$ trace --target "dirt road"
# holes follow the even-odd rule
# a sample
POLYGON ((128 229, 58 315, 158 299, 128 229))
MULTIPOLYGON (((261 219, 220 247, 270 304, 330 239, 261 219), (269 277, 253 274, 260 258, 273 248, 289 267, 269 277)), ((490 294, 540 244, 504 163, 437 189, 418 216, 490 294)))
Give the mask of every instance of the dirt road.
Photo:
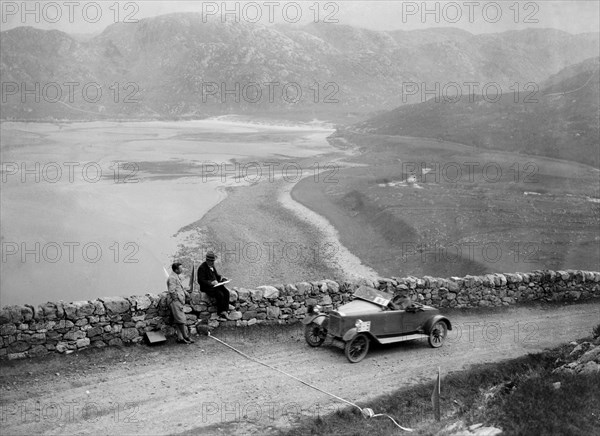
MULTIPOLYGON (((201 337, 192 345, 167 344, 155 348, 144 346, 98 350, 37 360, 3 362, 0 379, 1 409, 1 435, 62 434, 267 434, 271 430, 292 425, 301 416, 314 416, 345 407, 343 403, 243 357, 210 338, 201 337)), ((332 347, 310 348, 304 341, 300 324, 282 328, 263 328, 213 333, 242 351, 347 400, 360 403, 405 386, 432 380, 439 365, 443 374, 467 368, 469 364, 497 361, 537 351, 588 335, 600 321, 600 305, 597 301, 567 306, 547 305, 504 309, 494 311, 449 314, 455 328, 441 349, 432 349, 422 341, 372 348, 365 360, 357 364, 350 364, 339 349, 332 347)))

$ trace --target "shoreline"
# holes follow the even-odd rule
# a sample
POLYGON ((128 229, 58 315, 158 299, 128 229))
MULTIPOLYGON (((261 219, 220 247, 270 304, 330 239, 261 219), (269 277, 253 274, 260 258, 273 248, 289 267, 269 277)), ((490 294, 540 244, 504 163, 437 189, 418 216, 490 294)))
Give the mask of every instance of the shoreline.
POLYGON ((265 181, 258 184, 228 188, 227 196, 207 212, 203 217, 180 230, 187 241, 180 245, 175 256, 188 270, 193 261, 196 268, 204 261, 205 251, 212 250, 218 255, 216 266, 220 273, 233 278, 232 286, 250 288, 258 286, 297 282, 326 278, 340 278, 335 268, 328 264, 319 264, 320 237, 309 223, 304 222, 278 202, 278 196, 284 182, 280 180, 272 182, 265 181))
MULTIPOLYGON (((327 279, 375 279, 380 275, 366 266, 340 242, 338 230, 325 218, 295 200, 291 192, 300 181, 312 176, 312 172, 291 183, 280 177, 251 184, 224 187, 228 195, 207 212, 201 219, 179 230, 187 235, 187 243, 181 245, 175 257, 186 264, 198 266, 202 262, 205 251, 214 250, 218 256, 217 265, 219 272, 234 279, 232 286, 247 287, 327 279)), ((304 170, 309 169, 315 158, 325 159, 329 162, 340 158, 341 150, 336 150, 307 158, 295 160, 304 170)), ((279 164, 290 160, 277 158, 279 164)))
MULTIPOLYGON (((336 236, 338 231, 323 218, 294 200, 290 193, 296 184, 315 173, 315 164, 319 162, 331 162, 347 152, 331 144, 322 134, 330 135, 334 130, 322 127, 306 126, 308 131, 297 145, 297 156, 279 154, 270 156, 269 160, 278 169, 288 164, 300 169, 303 175, 292 182, 286 179, 284 172, 268 179, 261 179, 257 182, 237 180, 220 187, 226 195, 199 219, 179 229, 177 235, 180 241, 177 251, 173 257, 189 268, 193 264, 196 268, 204 259, 204 253, 211 249, 218 255, 217 266, 219 272, 234 279, 232 286, 245 287, 325 279, 339 279, 360 276, 350 272, 361 265, 360 260, 342 246, 336 236), (325 257, 330 254, 332 244, 335 248, 336 259, 332 261, 325 257), (320 149, 314 147, 323 141, 327 146, 320 149), (337 247, 343 247, 342 257, 340 261, 337 247)), ((261 156, 249 156, 235 163, 242 165, 255 163, 261 156)), ((369 277, 376 277, 376 272, 365 270, 369 277)), ((274 126, 279 129, 296 128, 291 126, 274 126)), ((241 124, 236 119, 233 124, 241 124)))
MULTIPOLYGON (((237 204, 238 197, 243 196, 249 203, 253 203, 262 197, 272 201, 280 207, 278 213, 291 212, 295 218, 307 226, 305 231, 307 238, 312 238, 319 241, 312 253, 315 262, 321 261, 332 271, 337 271, 334 277, 352 280, 368 280, 375 281, 381 276, 378 272, 365 264, 341 242, 340 232, 327 218, 308 206, 303 204, 296 199, 293 192, 302 181, 315 176, 316 171, 312 170, 310 174, 301 177, 293 183, 285 182, 281 176, 272 182, 264 180, 255 184, 247 183, 236 186, 229 185, 219 186, 215 189, 223 192, 223 197, 198 220, 181 228, 175 235, 181 239, 178 254, 173 258, 189 257, 197 267, 203 260, 202 256, 198 257, 191 254, 193 238, 200 236, 200 242, 196 241, 196 249, 200 245, 214 245, 216 241, 220 241, 218 229, 207 228, 205 219, 212 211, 217 216, 223 213, 221 209, 228 210, 230 206, 237 204), (265 186, 271 182, 276 188, 265 186)), ((336 147, 336 151, 318 155, 313 157, 330 157, 329 162, 341 162, 346 166, 359 166, 361 165, 341 161, 352 152, 336 147)), ((309 167, 308 162, 313 160, 309 158, 302 160, 302 168, 306 171, 309 167)), ((318 172, 321 176, 327 170, 320 167, 318 172)), ((273 159, 280 163, 284 163, 286 159, 273 159)), ((264 230, 273 230, 272 226, 267 225, 264 230)), ((269 285, 273 283, 262 283, 256 286, 269 285)), ((244 160, 241 164, 248 163, 244 160)), ((246 241, 250 244, 254 241, 246 241)))
POLYGON ((381 276, 375 270, 363 264, 360 258, 350 251, 347 247, 342 244, 339 231, 325 216, 321 215, 314 210, 298 201, 294 197, 293 192, 301 181, 311 176, 306 176, 294 184, 288 187, 284 186, 281 190, 277 200, 282 206, 295 213, 297 217, 315 227, 324 237, 326 245, 335 247, 330 255, 324 256, 324 261, 329 263, 333 267, 337 267, 349 278, 375 280, 381 276))

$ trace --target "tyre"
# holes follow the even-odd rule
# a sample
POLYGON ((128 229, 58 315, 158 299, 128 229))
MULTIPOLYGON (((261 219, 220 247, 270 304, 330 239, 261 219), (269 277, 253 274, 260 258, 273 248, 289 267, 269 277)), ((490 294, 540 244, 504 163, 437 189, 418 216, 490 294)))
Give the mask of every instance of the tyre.
POLYGON ((437 321, 432 327, 430 331, 428 341, 430 346, 434 348, 438 348, 442 346, 445 341, 447 334, 447 324, 443 321, 437 321))
POLYGON ((327 332, 322 326, 316 323, 312 322, 305 326, 304 334, 306 342, 312 347, 318 347, 322 345, 326 338, 327 332))
POLYGON ((352 339, 346 342, 345 347, 345 354, 347 358, 350 362, 355 363, 359 362, 367 355, 369 348, 369 338, 365 333, 360 333, 352 339))

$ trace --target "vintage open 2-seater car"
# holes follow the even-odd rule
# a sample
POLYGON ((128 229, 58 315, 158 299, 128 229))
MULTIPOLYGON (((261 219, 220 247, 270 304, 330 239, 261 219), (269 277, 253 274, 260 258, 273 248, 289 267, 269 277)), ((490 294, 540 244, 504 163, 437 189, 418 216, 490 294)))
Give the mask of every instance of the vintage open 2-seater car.
POLYGON ((333 345, 343 349, 348 360, 353 363, 361 361, 368 353, 370 341, 373 340, 380 344, 387 344, 416 339, 428 339, 429 345, 435 348, 442 346, 448 333, 452 328, 450 321, 436 308, 411 301, 405 309, 406 301, 404 297, 394 296, 367 286, 361 286, 355 291, 353 300, 328 313, 320 313, 319 306, 309 307, 309 312, 303 321, 305 325, 305 339, 310 346, 317 347, 328 341, 333 345))

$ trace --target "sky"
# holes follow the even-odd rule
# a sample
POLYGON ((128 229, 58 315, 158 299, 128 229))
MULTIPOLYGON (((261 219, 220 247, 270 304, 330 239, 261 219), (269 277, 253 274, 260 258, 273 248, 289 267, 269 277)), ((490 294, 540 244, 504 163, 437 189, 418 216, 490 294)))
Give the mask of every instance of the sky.
POLYGON ((434 27, 455 27, 474 33, 494 33, 529 28, 556 28, 573 34, 600 31, 600 2, 596 0, 532 1, 501 0, 497 1, 368 1, 364 0, 324 1, 197 1, 77 1, 73 0, 39 1, 1 1, 0 5, 1 17, 0 21, 1 31, 20 26, 31 26, 44 29, 54 29, 77 34, 100 33, 109 25, 115 22, 134 22, 143 18, 177 12, 198 12, 203 19, 256 22, 264 25, 286 23, 299 25, 317 22, 344 24, 376 30, 413 30, 434 27))

